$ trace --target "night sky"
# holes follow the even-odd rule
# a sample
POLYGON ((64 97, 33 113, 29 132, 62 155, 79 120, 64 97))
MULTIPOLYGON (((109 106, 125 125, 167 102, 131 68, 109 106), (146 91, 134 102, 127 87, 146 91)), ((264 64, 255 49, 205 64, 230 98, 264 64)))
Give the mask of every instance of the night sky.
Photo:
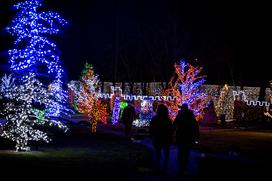
MULTIPOLYGON (((240 3, 223 0, 217 2, 186 0, 82 0, 46 0, 44 8, 57 11, 70 22, 62 34, 55 38, 67 73, 67 80, 74 80, 78 79, 85 62, 92 63, 102 81, 168 81, 173 73, 173 64, 184 57, 190 64, 204 66, 203 73, 207 75, 207 83, 212 84, 248 85, 253 86, 268 85, 268 81, 272 79, 269 52, 271 45, 271 34, 269 8, 268 4, 247 3, 240 3)), ((10 7, 15 0, 0 0, 0 50, 1 72, 5 72, 5 65, 8 59, 6 52, 12 45, 12 41, 4 29, 13 15, 10 7)))

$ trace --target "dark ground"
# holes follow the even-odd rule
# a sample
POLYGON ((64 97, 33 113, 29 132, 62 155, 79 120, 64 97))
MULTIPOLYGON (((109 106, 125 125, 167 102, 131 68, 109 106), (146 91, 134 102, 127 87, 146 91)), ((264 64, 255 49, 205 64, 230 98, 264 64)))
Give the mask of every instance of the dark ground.
POLYGON ((238 178, 260 180, 271 176, 271 169, 270 165, 272 160, 272 132, 268 130, 247 130, 239 128, 219 128, 201 127, 201 137, 198 144, 191 153, 188 175, 179 177, 178 168, 176 159, 177 149, 175 145, 171 145, 169 168, 169 172, 167 176, 158 175, 154 175, 152 171, 152 143, 150 138, 144 130, 134 129, 133 133, 135 140, 124 139, 122 127, 103 126, 99 126, 96 135, 91 135, 88 130, 82 130, 76 133, 57 137, 52 143, 39 145, 37 151, 34 144, 31 152, 26 153, 24 152, 20 153, 12 151, 11 145, 4 144, 1 138, 0 151, 1 177, 9 178, 9 180, 38 180, 42 179, 51 180, 92 180, 96 178, 96 180, 138 180, 143 181, 147 180, 151 181, 164 180, 201 180, 205 179, 214 180, 234 180, 238 178))
POLYGON ((32 152, 20 152, 10 151, 13 149, 11 144, 4 147, 3 142, 1 142, 2 149, 0 151, 1 175, 10 180, 37 180, 41 179, 54 180, 93 180, 95 176, 101 179, 114 178, 118 180, 125 179, 139 168, 145 167, 149 167, 151 160, 151 154, 145 146, 139 144, 135 144, 121 137, 103 132, 99 132, 94 135, 90 135, 89 130, 84 130, 83 133, 57 137, 54 141, 47 145, 41 144, 37 148, 32 144, 32 152))

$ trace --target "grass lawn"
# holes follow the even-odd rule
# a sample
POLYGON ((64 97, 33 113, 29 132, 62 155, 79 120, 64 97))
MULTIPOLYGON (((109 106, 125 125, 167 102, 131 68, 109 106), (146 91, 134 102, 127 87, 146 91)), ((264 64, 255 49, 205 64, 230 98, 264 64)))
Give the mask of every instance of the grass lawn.
POLYGON ((198 172, 200 178, 207 178, 216 180, 223 179, 227 180, 236 178, 253 179, 261 180, 269 176, 270 178, 270 166, 272 159, 272 131, 264 130, 228 129, 208 129, 202 127, 200 133, 200 139, 199 143, 195 148, 201 152, 206 153, 211 153, 199 158, 198 159, 198 164, 199 174, 198 172), (236 156, 229 155, 230 150, 234 150, 237 154, 236 156))
MULTIPOLYGON (((94 134, 90 134, 89 130, 83 130, 77 134, 72 134, 55 138, 50 144, 40 144, 37 150, 33 144, 31 152, 15 152, 11 146, 0 141, 0 171, 2 176, 10 178, 10 180, 37 180, 41 179, 54 180, 58 179, 63 180, 92 180, 97 177, 100 180, 112 179, 117 180, 131 180, 130 178, 139 173, 142 174, 147 172, 151 165, 151 151, 142 145, 134 143, 121 137, 111 133, 111 128, 107 132, 105 129, 94 134)), ((243 176, 246 175, 248 179, 255 175, 259 177, 267 172, 269 176, 270 163, 272 160, 272 131, 265 130, 225 129, 215 128, 217 129, 208 129, 201 126, 200 138, 200 142, 195 148, 206 153, 219 153, 225 155, 223 159, 210 156, 203 157, 198 160, 199 172, 200 177, 207 176, 210 178, 213 173, 216 178, 222 178, 231 177, 237 175, 243 176), (231 148, 238 152, 238 157, 243 157, 248 158, 245 162, 238 159, 227 156, 231 148), (259 165, 248 161, 252 160, 265 161, 265 164, 259 165)), ((122 134, 122 129, 117 129, 122 134)))
POLYGON ((148 149, 141 145, 133 143, 120 137, 111 134, 99 133, 92 135, 88 133, 78 135, 66 136, 58 138, 48 145, 40 145, 36 151, 34 146, 31 152, 17 152, 10 150, 0 150, 1 173, 14 179, 22 178, 26 179, 27 178, 35 180, 33 173, 38 174, 40 178, 52 179, 53 178, 83 180, 92 180, 93 177, 108 178, 108 177, 121 178, 142 168, 146 168, 150 167, 151 161, 151 155, 148 149))
POLYGON ((207 152, 214 152, 228 153, 230 149, 234 149, 242 156, 250 157, 255 159, 266 160, 272 160, 272 131, 264 130, 252 130, 230 129, 201 129, 200 136, 200 141, 196 148, 207 152))

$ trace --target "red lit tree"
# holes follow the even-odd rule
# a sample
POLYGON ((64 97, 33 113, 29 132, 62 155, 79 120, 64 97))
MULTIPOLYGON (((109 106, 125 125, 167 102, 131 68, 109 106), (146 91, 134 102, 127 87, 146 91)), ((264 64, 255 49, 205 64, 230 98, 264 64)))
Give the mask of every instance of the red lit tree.
POLYGON ((92 125, 91 131, 96 133, 96 129, 97 123, 101 121, 101 122, 106 123, 107 112, 106 111, 106 104, 105 104, 99 99, 97 95, 99 91, 99 81, 98 76, 94 72, 93 66, 87 63, 86 63, 80 79, 80 81, 72 81, 68 86, 75 96, 75 104, 77 108, 78 111, 84 114, 89 118, 92 125))

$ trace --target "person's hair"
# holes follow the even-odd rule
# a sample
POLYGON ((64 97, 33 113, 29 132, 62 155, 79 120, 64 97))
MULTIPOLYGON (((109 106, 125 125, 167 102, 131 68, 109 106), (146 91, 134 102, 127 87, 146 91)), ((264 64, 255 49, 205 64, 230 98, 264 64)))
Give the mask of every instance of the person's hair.
POLYGON ((182 103, 181 110, 188 110, 188 104, 184 103, 183 105, 182 103))
POLYGON ((169 112, 167 107, 163 104, 159 104, 157 108, 157 115, 165 117, 168 117, 169 112))

